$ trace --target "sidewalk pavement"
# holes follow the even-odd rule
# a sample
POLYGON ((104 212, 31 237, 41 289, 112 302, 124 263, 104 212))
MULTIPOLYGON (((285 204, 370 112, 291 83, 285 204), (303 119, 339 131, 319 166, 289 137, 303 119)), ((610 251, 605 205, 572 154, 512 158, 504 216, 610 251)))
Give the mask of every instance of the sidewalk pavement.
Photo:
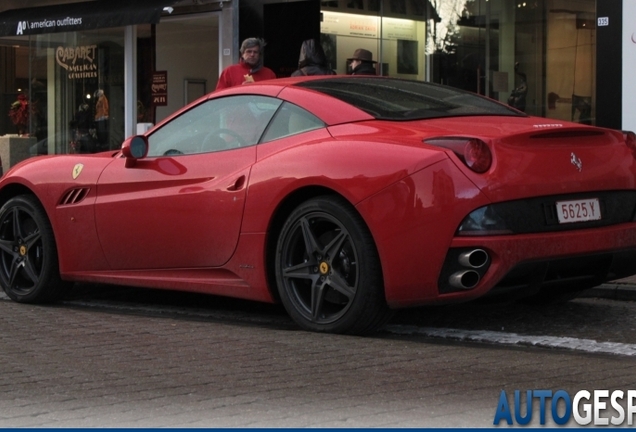
POLYGON ((611 281, 585 291, 580 294, 579 297, 592 297, 619 300, 623 300, 636 301, 636 275, 627 278, 611 281))

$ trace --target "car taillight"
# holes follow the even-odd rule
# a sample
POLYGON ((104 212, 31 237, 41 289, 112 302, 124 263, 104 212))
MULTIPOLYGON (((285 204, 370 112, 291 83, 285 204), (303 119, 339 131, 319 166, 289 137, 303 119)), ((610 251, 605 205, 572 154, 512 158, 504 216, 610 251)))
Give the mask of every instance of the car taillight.
POLYGON ((453 151, 462 161, 470 169, 478 173, 484 173, 492 166, 492 154, 487 144, 479 139, 473 138, 452 138, 435 138, 423 140, 427 144, 447 148, 453 151))
POLYGON ((636 157, 636 135, 634 132, 630 131, 623 131, 623 135, 627 146, 632 152, 632 153, 635 159, 636 157))

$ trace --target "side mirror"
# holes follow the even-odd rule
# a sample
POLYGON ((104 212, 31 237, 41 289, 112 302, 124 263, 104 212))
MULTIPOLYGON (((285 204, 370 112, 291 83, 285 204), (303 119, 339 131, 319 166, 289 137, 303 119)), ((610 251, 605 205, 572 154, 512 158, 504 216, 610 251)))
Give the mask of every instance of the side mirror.
POLYGON ((136 164, 137 159, 141 159, 146 157, 148 152, 148 142, 146 137, 142 135, 133 136, 126 139, 122 145, 122 153, 126 159, 126 163, 125 165, 127 168, 132 167, 136 164))

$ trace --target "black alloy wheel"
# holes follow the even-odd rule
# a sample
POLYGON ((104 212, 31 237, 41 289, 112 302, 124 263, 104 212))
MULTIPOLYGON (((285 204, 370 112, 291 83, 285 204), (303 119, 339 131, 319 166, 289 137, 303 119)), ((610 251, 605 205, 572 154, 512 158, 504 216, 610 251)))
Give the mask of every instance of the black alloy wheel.
POLYGON ((14 301, 28 303, 42 303, 58 300, 66 291, 71 284, 64 282, 60 279, 56 244, 50 223, 44 210, 36 198, 29 195, 21 195, 11 199, 0 208, 0 283, 6 294, 14 301))
POLYGON ((344 199, 332 196, 325 196, 312 199, 298 206, 287 219, 278 240, 276 258, 276 278, 281 301, 292 318, 302 327, 311 331, 354 334, 366 334, 376 330, 388 320, 390 313, 385 301, 381 268, 376 248, 371 235, 363 220, 351 205, 344 199))

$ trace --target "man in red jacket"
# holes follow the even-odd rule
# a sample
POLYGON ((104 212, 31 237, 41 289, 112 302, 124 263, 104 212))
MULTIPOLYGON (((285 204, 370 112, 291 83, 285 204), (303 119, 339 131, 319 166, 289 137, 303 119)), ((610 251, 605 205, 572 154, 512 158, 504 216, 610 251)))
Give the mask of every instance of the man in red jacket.
POLYGON ((265 43, 261 38, 249 38, 243 41, 240 50, 241 56, 238 64, 227 67, 221 74, 216 87, 217 90, 243 84, 276 78, 275 72, 263 65, 263 50, 265 43))

